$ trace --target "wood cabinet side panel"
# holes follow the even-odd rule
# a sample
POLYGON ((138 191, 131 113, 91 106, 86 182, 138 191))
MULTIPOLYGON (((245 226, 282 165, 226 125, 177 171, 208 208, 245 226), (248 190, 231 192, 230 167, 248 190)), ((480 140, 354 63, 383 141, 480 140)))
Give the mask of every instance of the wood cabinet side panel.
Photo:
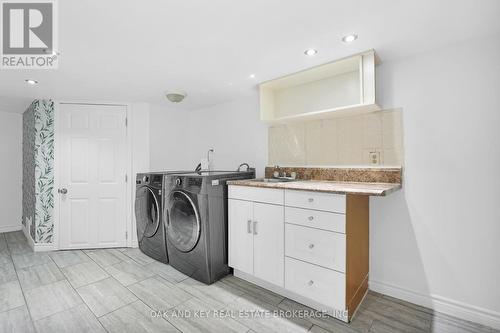
POLYGON ((350 318, 357 308, 368 288, 369 260, 369 197, 361 195, 347 195, 346 210, 346 301, 348 313, 350 318))

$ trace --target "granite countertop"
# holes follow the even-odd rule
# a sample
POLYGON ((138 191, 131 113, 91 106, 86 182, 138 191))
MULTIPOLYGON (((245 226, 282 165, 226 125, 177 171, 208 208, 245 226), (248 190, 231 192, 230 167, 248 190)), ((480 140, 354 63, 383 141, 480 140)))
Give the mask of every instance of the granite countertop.
POLYGON ((328 181, 323 180, 319 181, 311 180, 302 180, 287 182, 274 183, 248 179, 246 180, 240 180, 228 181, 226 184, 231 185, 270 188, 281 189, 299 190, 321 192, 341 194, 352 194, 376 196, 385 196, 400 189, 402 184, 398 183, 381 183, 359 182, 350 182, 328 181))

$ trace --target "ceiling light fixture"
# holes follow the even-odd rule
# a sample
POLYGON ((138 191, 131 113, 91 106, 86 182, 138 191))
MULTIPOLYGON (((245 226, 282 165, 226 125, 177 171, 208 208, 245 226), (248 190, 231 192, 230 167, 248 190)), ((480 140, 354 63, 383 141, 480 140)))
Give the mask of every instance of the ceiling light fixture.
POLYGON ((25 82, 30 85, 35 85, 39 82, 37 80, 31 79, 26 79, 25 82))
POLYGON ((351 35, 344 36, 342 39, 343 42, 346 43, 350 43, 356 40, 359 37, 355 34, 351 34, 351 35))
POLYGON ((313 56, 317 54, 319 52, 315 49, 308 49, 304 51, 304 54, 308 56, 313 56))
POLYGON ((166 95, 167 98, 170 102, 175 103, 179 103, 183 101, 187 95, 186 93, 182 92, 167 92, 166 95))

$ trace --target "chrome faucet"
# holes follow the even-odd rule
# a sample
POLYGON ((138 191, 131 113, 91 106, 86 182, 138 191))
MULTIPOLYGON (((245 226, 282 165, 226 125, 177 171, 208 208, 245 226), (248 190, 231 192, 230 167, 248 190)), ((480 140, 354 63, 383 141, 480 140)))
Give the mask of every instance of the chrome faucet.
POLYGON ((279 178, 280 174, 279 169, 280 169, 279 165, 274 165, 274 169, 273 176, 275 178, 279 178))
POLYGON ((250 167, 248 163, 243 163, 241 164, 240 164, 237 170, 239 172, 241 171, 241 167, 246 166, 248 172, 250 169, 250 167))
POLYGON ((207 160, 209 164, 210 162, 210 153, 214 153, 214 149, 212 148, 210 148, 207 152, 207 160))

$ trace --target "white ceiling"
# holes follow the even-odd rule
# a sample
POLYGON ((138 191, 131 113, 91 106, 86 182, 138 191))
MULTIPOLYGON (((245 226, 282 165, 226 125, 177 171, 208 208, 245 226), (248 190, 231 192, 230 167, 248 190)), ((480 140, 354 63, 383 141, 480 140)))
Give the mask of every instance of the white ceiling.
POLYGON ((110 102, 146 102, 169 105, 164 96, 164 90, 185 90, 189 96, 178 108, 192 109, 215 104, 250 94, 259 82, 371 48, 376 49, 382 61, 410 55, 457 41, 500 32, 500 0, 416 0, 412 1, 392 0, 304 0, 300 1, 270 0, 237 1, 231 0, 147 0, 66 0, 58 1, 60 22, 59 35, 59 70, 0 70, 0 111, 22 112, 31 99, 44 97, 53 99, 110 102), (341 37, 351 33, 359 34, 359 39, 351 44, 341 43, 341 37), (304 56, 303 51, 310 47, 318 49, 320 53, 312 58, 304 56), (38 86, 28 86, 24 81, 27 77, 39 80, 38 86), (256 74, 256 79, 249 79, 249 74, 256 74))

